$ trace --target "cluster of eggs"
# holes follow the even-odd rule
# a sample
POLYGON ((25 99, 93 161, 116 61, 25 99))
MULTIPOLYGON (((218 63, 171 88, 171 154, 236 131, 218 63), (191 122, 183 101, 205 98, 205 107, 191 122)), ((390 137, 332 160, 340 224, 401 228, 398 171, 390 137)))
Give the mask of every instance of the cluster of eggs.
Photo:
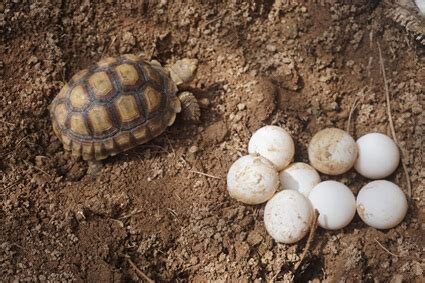
POLYGON ((392 174, 398 166, 400 159, 398 147, 390 137, 379 133, 370 133, 363 136, 356 141, 345 131, 335 128, 328 128, 320 131, 313 136, 308 148, 309 164, 299 162, 293 163, 295 147, 292 137, 282 128, 275 126, 265 126, 254 133, 248 144, 248 155, 239 158, 229 169, 227 177, 227 186, 230 196, 246 204, 259 204, 267 201, 264 212, 264 221, 267 232, 278 242, 293 243, 303 238, 307 233, 314 218, 314 209, 319 212, 318 223, 323 229, 338 230, 349 224, 357 212, 362 220, 367 224, 378 229, 388 229, 396 226, 404 219, 408 206, 406 198, 401 189, 393 183, 382 179, 392 174), (362 176, 375 180, 362 187, 356 198, 351 190, 343 183, 331 180, 321 182, 319 172, 329 175, 339 175, 348 171, 353 167, 362 176))

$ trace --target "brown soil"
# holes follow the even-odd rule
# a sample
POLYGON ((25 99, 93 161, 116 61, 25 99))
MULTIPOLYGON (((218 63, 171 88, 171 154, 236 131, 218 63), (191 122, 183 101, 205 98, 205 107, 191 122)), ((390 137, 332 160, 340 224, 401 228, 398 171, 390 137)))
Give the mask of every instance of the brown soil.
MULTIPOLYGON (((357 5, 294 4, 290 1, 227 1, 220 3, 213 1, 142 1, 80 1, 58 1, 61 5, 35 3, 22 0, 7 0, 0 4, 0 24, 3 28, 5 44, 0 53, 2 63, 0 107, 0 274, 1 280, 116 282, 139 280, 140 276, 131 265, 129 259, 150 278, 159 281, 239 280, 308 280, 389 281, 398 279, 420 281, 424 278, 425 199, 422 142, 424 132, 425 50, 402 28, 384 16, 386 7, 376 1, 354 1, 357 5), (366 226, 357 216, 349 226, 340 231, 317 230, 311 249, 298 270, 293 270, 307 241, 292 245, 276 244, 266 232, 262 220, 264 205, 248 206, 232 200, 226 192, 226 173, 231 163, 246 152, 248 139, 255 130, 265 124, 280 125, 289 131, 296 142, 296 161, 308 162, 306 147, 313 134, 329 125, 345 129, 350 108, 356 96, 361 102, 353 116, 352 133, 356 138, 372 130, 390 134, 386 113, 383 80, 379 70, 378 41, 382 47, 389 84, 395 126, 412 181, 413 193, 411 207, 405 221, 394 229, 379 231, 366 226), (158 138, 133 150, 106 160, 104 168, 95 181, 86 175, 87 164, 65 152, 52 130, 47 107, 64 83, 76 72, 105 56, 140 52, 163 63, 169 63, 184 57, 198 58, 200 63, 198 75, 192 86, 198 97, 209 98, 212 104, 202 110, 201 124, 193 125, 178 121, 158 138)), ((350 186, 355 193, 368 181, 352 171, 336 178, 350 186)), ((400 167, 390 178, 406 190, 403 172, 400 167)))

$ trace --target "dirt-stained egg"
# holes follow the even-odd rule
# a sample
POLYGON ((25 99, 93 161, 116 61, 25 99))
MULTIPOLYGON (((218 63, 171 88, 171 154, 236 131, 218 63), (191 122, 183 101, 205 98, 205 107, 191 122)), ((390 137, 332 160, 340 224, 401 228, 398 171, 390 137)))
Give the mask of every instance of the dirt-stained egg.
POLYGON ((401 189, 395 184, 389 181, 383 180, 377 180, 369 183, 362 187, 357 196, 356 207, 357 205, 357 211, 362 220, 368 225, 378 229, 389 229, 398 225, 405 217, 408 209, 408 203, 405 195, 401 189))
POLYGON ((320 172, 330 175, 338 175, 346 172, 352 168, 357 158, 358 152, 357 144, 351 136, 346 132, 337 128, 326 128, 315 134, 309 144, 308 150, 308 154, 311 165, 320 172))
POLYGON ((264 214, 264 223, 267 231, 275 241, 288 244, 295 243, 304 237, 308 232, 313 220, 314 214, 313 208, 307 198, 306 198, 300 193, 294 190, 284 190, 274 195, 273 198, 268 201, 265 207, 264 214))
POLYGON ((319 214, 318 223, 320 227, 330 230, 337 230, 343 228, 351 222, 356 212, 356 203, 354 195, 348 187, 342 183, 330 180, 322 182, 315 186, 309 194, 309 198, 314 208, 318 210, 319 214))
POLYGON ((282 128, 277 126, 266 126, 257 130, 252 136, 249 142, 248 147, 248 152, 251 154, 257 154, 270 160, 276 167, 278 171, 282 170, 292 162, 295 152, 295 148, 294 143, 292 138, 288 132, 282 128))
POLYGON ((240 158, 233 163, 230 168, 227 175, 227 188, 230 196, 241 202, 248 204, 260 204, 270 199, 279 187, 279 178, 277 170, 270 161, 260 156, 248 155, 240 158))
POLYGON ((392 174, 398 167, 400 160, 400 155, 399 150, 395 142, 391 138, 384 134, 378 133, 370 133, 361 137, 356 141, 359 151, 358 158, 354 166, 355 170, 363 176, 372 179, 382 179, 392 174))
POLYGON ((306 197, 309 195, 314 186, 315 186, 321 182, 320 176, 316 170, 311 166, 305 163, 297 162, 292 164, 279 173, 280 183, 283 190, 287 189, 291 190, 295 190, 301 193, 306 197))

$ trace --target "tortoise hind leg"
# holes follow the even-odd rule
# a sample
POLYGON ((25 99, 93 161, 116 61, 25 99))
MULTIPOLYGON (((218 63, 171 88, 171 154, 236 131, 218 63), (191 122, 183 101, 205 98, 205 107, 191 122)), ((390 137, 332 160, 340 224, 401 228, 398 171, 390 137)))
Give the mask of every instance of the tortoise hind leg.
POLYGON ((200 118, 200 108, 198 102, 196 98, 191 92, 185 91, 178 94, 178 97, 181 103, 182 108, 181 112, 184 120, 189 121, 195 122, 199 122, 200 118))
POLYGON ((95 160, 90 160, 92 161, 88 161, 88 167, 87 174, 94 178, 97 176, 97 175, 101 170, 103 166, 103 163, 101 161, 95 160))

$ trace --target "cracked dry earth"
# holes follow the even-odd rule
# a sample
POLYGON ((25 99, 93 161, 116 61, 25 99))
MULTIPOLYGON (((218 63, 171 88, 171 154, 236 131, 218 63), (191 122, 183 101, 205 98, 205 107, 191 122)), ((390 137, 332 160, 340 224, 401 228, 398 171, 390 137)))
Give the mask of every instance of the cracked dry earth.
MULTIPOLYGON (((425 195, 423 162, 425 50, 417 35, 391 16, 394 9, 384 1, 340 1, 331 5, 313 1, 113 1, 41 1, 7 0, 0 3, 0 23, 3 33, 0 77, 0 282, 20 281, 135 282, 143 279, 132 263, 151 279, 158 281, 199 281, 212 280, 247 281, 305 281, 424 282, 425 195), (266 124, 280 125, 290 132, 296 143, 296 161, 307 161, 307 145, 313 134, 329 125, 345 129, 351 106, 356 97, 360 103, 353 114, 351 132, 355 139, 368 132, 377 131, 389 134, 382 75, 379 68, 378 42, 382 49, 390 91, 392 112, 397 135, 412 182, 411 205, 406 219, 395 228, 382 232, 366 226, 357 215, 352 223, 340 231, 318 229, 310 250, 299 269, 293 271, 306 243, 305 239, 293 245, 276 244, 266 233, 263 222, 264 205, 248 206, 232 200, 226 191, 225 177, 230 164, 247 151, 247 143, 253 131, 266 124), (103 169, 95 181, 86 175, 87 164, 65 152, 52 130, 47 107, 63 85, 75 73, 103 57, 127 53, 141 53, 164 64, 186 57, 197 58, 200 64, 197 76, 192 86, 196 96, 212 101, 202 112, 200 124, 189 124, 179 120, 161 136, 146 144, 107 160, 103 169)), ((356 193, 368 181, 352 171, 336 178, 347 185, 356 193)), ((403 171, 400 167, 389 179, 407 189, 403 171)))

